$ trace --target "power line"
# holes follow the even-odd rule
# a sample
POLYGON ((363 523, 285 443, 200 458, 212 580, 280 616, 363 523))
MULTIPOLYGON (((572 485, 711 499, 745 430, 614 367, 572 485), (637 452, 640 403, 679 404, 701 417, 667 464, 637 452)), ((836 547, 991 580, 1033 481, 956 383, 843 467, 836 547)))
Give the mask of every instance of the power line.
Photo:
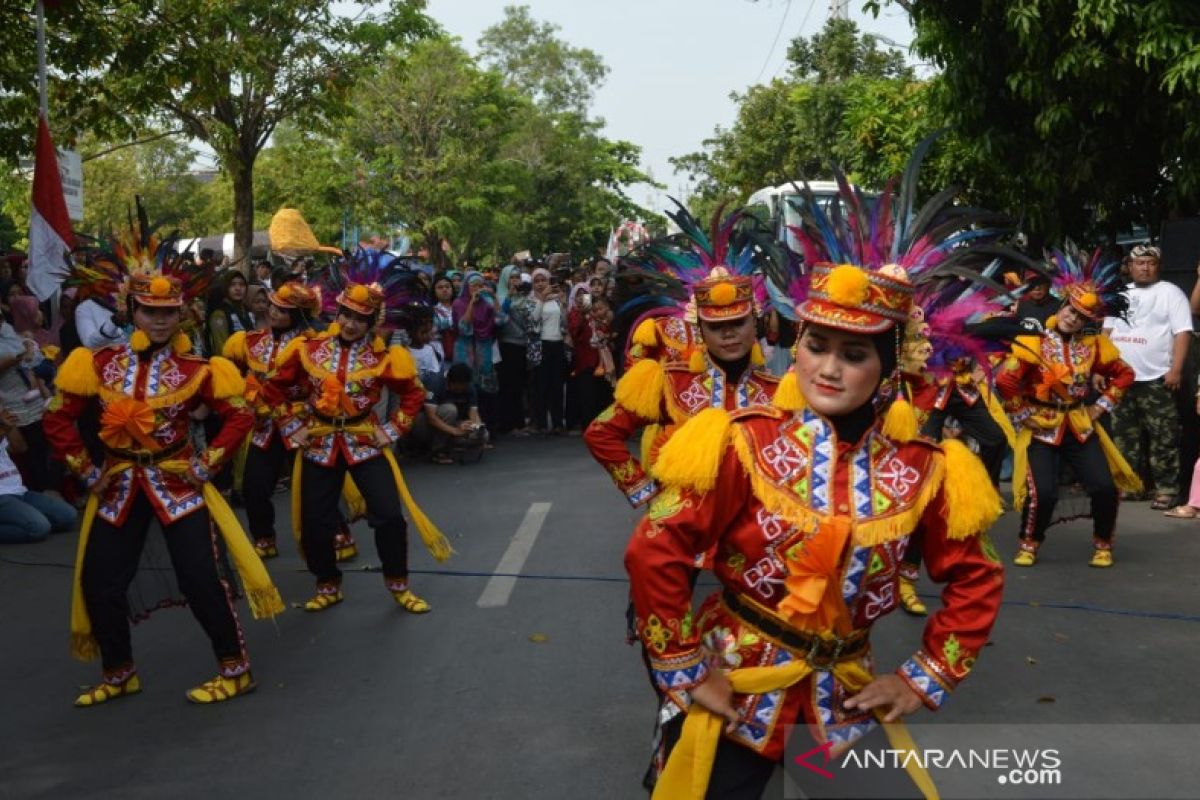
POLYGON ((792 0, 787 0, 784 14, 776 34, 763 65, 754 84, 760 83, 772 57, 783 31, 792 6, 792 0))
MULTIPOLYGON (((798 35, 803 33, 806 24, 816 4, 816 0, 810 0, 809 6, 797 30, 798 35)), ((786 63, 786 57, 776 70, 774 74, 777 76, 786 63)))

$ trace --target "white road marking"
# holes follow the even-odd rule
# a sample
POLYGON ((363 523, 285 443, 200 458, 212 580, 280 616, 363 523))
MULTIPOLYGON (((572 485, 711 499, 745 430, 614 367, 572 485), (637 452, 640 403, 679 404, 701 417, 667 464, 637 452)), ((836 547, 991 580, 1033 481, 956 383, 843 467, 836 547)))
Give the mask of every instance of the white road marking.
POLYGON ((531 504, 526 514, 494 572, 477 601, 477 606, 481 608, 503 607, 507 605, 520 573, 530 553, 541 530, 552 504, 547 502, 536 502, 531 504))

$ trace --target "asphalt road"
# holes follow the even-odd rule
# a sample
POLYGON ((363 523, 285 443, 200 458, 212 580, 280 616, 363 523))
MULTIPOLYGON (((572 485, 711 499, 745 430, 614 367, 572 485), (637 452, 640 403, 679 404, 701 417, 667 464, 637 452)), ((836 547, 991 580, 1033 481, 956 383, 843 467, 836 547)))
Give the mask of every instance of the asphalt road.
MULTIPOLYGON (((69 659, 67 628, 74 535, 0 550, 0 628, 8 651, 0 663, 0 798, 314 798, 374 796, 416 798, 638 798, 653 716, 653 700, 638 655, 623 642, 627 588, 620 558, 635 518, 578 439, 508 440, 476 466, 405 465, 411 490, 451 539, 458 555, 438 566, 413 539, 413 586, 432 603, 433 614, 412 617, 393 605, 379 574, 350 568, 345 580, 346 603, 317 616, 290 610, 273 623, 254 621, 241 609, 259 690, 249 697, 211 707, 190 707, 182 692, 214 674, 206 639, 185 610, 162 611, 133 630, 143 694, 89 710, 71 707, 77 688, 97 679, 99 667, 69 659)), ((915 722, 1053 724, 1200 723, 1195 674, 1200 658, 1200 522, 1168 521, 1141 503, 1122 507, 1115 569, 1090 570, 1087 523, 1057 526, 1037 568, 1009 570, 1003 610, 989 646, 970 677, 937 715, 920 712, 915 722)), ((873 638, 878 664, 891 666, 918 645, 922 621, 896 613, 878 624, 873 638)), ((306 599, 312 584, 288 538, 269 568, 289 604, 306 599)), ((1015 547, 1015 520, 1010 513, 992 534, 1007 560, 1015 547)), ((359 525, 359 565, 377 565, 368 528, 359 525)), ((1085 797, 1095 775, 1068 775, 1085 797)), ((936 588, 926 584, 922 590, 936 606, 936 588)), ((285 495, 275 497, 286 524, 285 495)))

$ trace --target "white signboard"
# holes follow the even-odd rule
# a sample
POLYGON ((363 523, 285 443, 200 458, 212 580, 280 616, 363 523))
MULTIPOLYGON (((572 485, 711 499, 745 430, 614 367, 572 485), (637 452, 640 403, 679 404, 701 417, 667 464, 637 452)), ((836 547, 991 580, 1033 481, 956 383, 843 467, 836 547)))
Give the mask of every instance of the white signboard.
POLYGON ((59 149, 57 153, 57 157, 63 192, 69 217, 74 221, 82 221, 84 214, 83 189, 83 172, 80 154, 76 151, 64 150, 59 149))

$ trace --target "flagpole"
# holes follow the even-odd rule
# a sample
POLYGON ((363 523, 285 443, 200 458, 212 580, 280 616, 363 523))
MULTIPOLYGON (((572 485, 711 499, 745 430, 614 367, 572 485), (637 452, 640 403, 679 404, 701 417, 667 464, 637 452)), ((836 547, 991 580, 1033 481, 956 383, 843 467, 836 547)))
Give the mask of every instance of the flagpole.
POLYGON ((36 0, 35 4, 36 14, 36 39, 38 66, 39 106, 42 116, 48 118, 47 77, 44 7, 44 0, 36 0))

